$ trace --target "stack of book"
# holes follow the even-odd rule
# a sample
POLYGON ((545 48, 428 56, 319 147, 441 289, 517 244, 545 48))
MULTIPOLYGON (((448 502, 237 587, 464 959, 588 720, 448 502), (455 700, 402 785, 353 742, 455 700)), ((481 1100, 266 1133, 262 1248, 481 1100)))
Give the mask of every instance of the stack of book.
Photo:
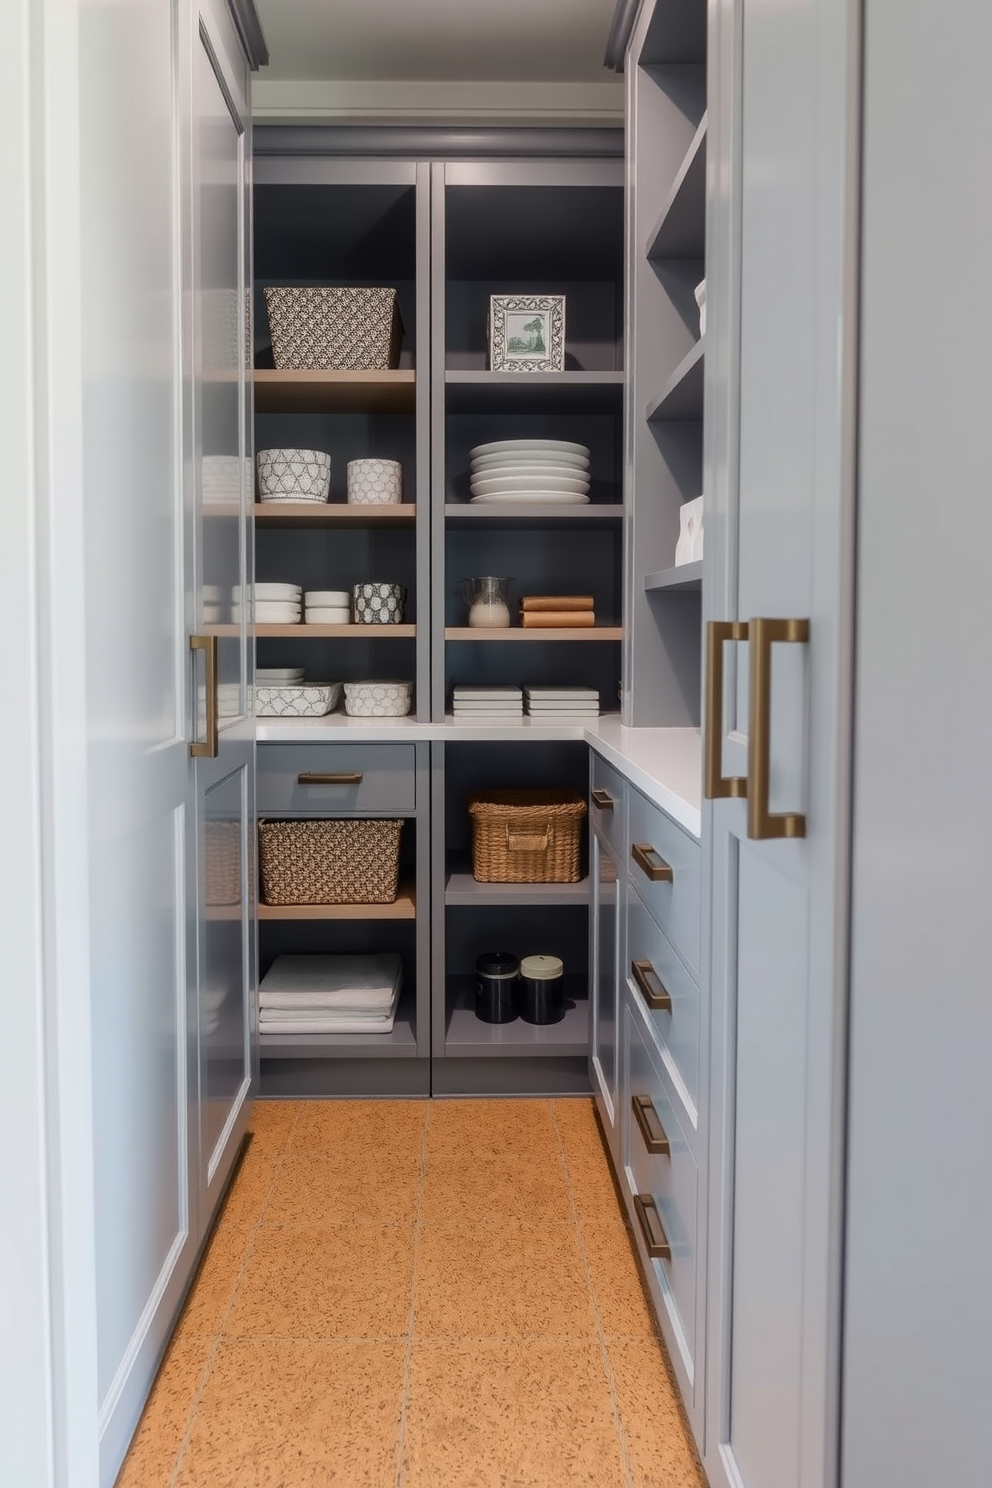
POLYGON ((453 693, 453 715, 456 720, 467 721, 480 721, 486 719, 508 719, 523 717, 523 695, 520 687, 455 686, 453 693))
POLYGON ((594 598, 590 595, 568 595, 564 596, 531 595, 522 597, 520 604, 520 620, 522 627, 530 629, 557 629, 590 628, 595 627, 594 598))
POLYGON ((598 691, 590 688, 576 687, 526 687, 525 691, 528 715, 548 721, 561 719, 565 717, 598 717, 600 709, 598 691))

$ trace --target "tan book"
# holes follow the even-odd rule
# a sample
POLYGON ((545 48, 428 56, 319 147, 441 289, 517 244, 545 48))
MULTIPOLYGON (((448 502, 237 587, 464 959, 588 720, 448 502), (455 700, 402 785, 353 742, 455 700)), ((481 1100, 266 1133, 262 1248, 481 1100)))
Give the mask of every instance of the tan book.
POLYGON ((595 624, 595 614, 591 611, 566 610, 560 611, 521 612, 520 619, 523 628, 593 628, 595 624))
POLYGON ((545 595, 523 596, 520 602, 522 612, 559 611, 592 611, 594 607, 594 598, 590 595, 549 596, 545 595))

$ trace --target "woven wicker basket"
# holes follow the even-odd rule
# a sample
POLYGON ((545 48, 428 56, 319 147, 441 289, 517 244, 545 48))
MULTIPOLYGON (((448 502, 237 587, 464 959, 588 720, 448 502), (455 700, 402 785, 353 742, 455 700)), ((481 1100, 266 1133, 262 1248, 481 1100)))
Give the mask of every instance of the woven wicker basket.
POLYGON ((344 904, 387 904, 397 900, 402 820, 308 820, 258 821, 262 902, 271 905, 344 904))
POLYGON ((483 792, 470 798, 469 809, 473 831, 473 876, 477 881, 496 883, 574 883, 581 878, 582 821, 586 814, 586 802, 579 793, 547 790, 507 790, 483 792))
POLYGON ((336 370, 373 370, 397 368, 403 331, 395 288, 274 287, 264 289, 275 369, 336 370))

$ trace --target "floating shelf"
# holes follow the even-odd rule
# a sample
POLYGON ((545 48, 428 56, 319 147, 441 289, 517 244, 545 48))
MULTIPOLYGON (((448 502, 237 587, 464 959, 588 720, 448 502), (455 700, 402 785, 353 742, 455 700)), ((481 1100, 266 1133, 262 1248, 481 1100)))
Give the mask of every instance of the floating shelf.
MULTIPOLYGON (((349 624, 343 625, 298 623, 294 624, 258 624, 255 628, 255 638, 333 638, 353 640, 381 640, 410 639, 416 637, 416 626, 411 624, 379 625, 349 624)), ((215 627, 219 634, 223 632, 223 627, 215 627)), ((232 626, 231 633, 236 633, 237 628, 232 626)))
POLYGON ((357 921, 409 919, 416 919, 416 905, 415 884, 412 879, 401 883, 397 899, 392 904, 350 905, 297 905, 275 906, 258 902, 258 920, 279 920, 283 921, 314 920, 318 921, 347 920, 357 921))
POLYGON ((620 522, 623 516, 623 507, 621 503, 610 504, 598 503, 567 505, 528 503, 508 503, 501 505, 473 505, 467 502, 448 502, 444 508, 448 522, 508 526, 520 524, 550 526, 566 523, 577 525, 585 523, 620 522))
POLYGON ((700 338, 676 368, 658 397, 648 408, 646 416, 649 422, 666 420, 677 421, 701 420, 703 415, 704 371, 704 340, 700 338))
POLYGON ((646 575, 644 581, 645 592, 654 592, 665 591, 674 592, 700 590, 702 584, 703 562, 700 560, 646 575))
POLYGON ((333 412, 414 413, 416 398, 416 373, 411 370, 383 371, 279 370, 259 369, 254 372, 255 412, 333 412))
POLYGON ((270 528, 320 529, 340 527, 345 528, 379 528, 412 527, 416 517, 416 505, 412 503, 389 505, 352 505, 336 502, 319 504, 310 502, 288 504, 263 502, 254 504, 255 523, 270 528))
POLYGON ((469 371, 447 371, 445 375, 449 412, 472 412, 497 406, 501 411, 524 412, 533 408, 543 411, 579 412, 618 407, 622 399, 625 375, 622 371, 605 370, 601 371, 570 371, 528 374, 504 372, 469 371))
POLYGON ((344 1034, 322 1033, 292 1034, 265 1033, 264 1025, 260 1025, 259 1045, 261 1058, 284 1059, 372 1057, 389 1058, 415 1058, 418 1053, 414 1024, 415 1012, 415 995, 412 988, 403 986, 393 1028, 388 1034, 344 1034))
POLYGON ((488 1024, 476 1018, 474 1010, 474 983, 472 977, 453 977, 448 979, 448 1003, 445 1054, 450 1057, 580 1057, 588 1052, 589 1009, 586 984, 583 979, 566 978, 566 999, 573 1003, 560 1023, 549 1025, 531 1025, 519 1018, 508 1024, 488 1024))
POLYGON ((543 642, 620 642, 623 637, 622 626, 598 626, 582 629, 555 628, 539 629, 527 629, 512 626, 505 629, 479 629, 468 627, 445 627, 445 639, 449 641, 468 642, 543 642))
POLYGON ((705 251, 707 118, 704 114, 677 175, 658 222, 649 240, 647 256, 650 260, 669 259, 704 259, 705 251))
POLYGON ((475 880, 466 861, 456 861, 449 869, 446 880, 445 901, 446 905, 475 906, 514 906, 523 905, 560 906, 587 906, 589 899, 589 882, 587 877, 575 884, 535 883, 480 883, 475 880))

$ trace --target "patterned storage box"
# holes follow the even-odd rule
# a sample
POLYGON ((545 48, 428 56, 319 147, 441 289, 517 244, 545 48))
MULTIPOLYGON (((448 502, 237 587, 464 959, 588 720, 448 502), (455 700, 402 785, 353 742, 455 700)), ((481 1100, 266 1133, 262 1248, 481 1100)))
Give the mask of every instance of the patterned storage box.
POLYGON ((258 821, 262 902, 271 905, 358 904, 392 904, 397 898, 402 820, 314 820, 258 821))
POLYGON ((264 288, 275 368, 280 369, 329 370, 376 370, 397 368, 403 330, 395 288, 268 287, 264 288))

